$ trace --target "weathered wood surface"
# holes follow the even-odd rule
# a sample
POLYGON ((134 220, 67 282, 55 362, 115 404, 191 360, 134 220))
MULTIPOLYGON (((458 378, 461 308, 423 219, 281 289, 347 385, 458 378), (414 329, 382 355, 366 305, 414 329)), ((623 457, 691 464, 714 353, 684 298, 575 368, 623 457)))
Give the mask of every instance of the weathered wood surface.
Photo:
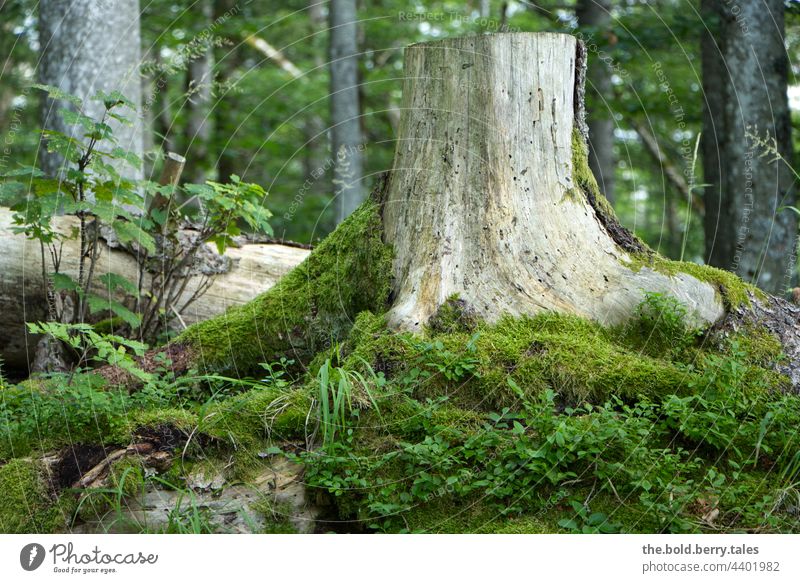
POLYGON ((686 274, 669 276, 647 268, 636 270, 630 266, 632 256, 606 224, 578 185, 573 166, 573 129, 583 125, 582 84, 583 64, 576 39, 570 35, 517 33, 456 38, 410 46, 405 53, 405 85, 398 143, 384 209, 385 239, 395 247, 395 298, 389 321, 396 328, 419 330, 450 295, 457 294, 484 318, 493 321, 505 313, 520 315, 555 310, 584 316, 605 324, 617 324, 631 317, 647 291, 671 293, 686 305, 699 325, 713 323, 724 315, 723 303, 716 287, 686 274))
MULTIPOLYGON (((7 366, 16 368, 25 367, 33 356, 36 341, 26 334, 24 322, 41 320, 46 316, 41 271, 41 257, 38 242, 27 241, 23 235, 13 234, 11 228, 11 211, 0 207, 0 355, 7 366)), ((305 259, 309 252, 305 249, 275 244, 247 244, 240 247, 229 248, 226 254, 232 261, 230 271, 216 275, 211 288, 180 316, 186 325, 221 314, 230 306, 243 304, 274 285, 279 278, 305 259)), ((96 275, 112 272, 122 275, 133 281, 137 280, 137 264, 133 256, 124 250, 111 248, 104 244, 96 275)), ((77 241, 68 241, 64 247, 61 271, 76 277, 78 258, 77 241)), ((66 233, 78 224, 75 217, 66 216, 55 218, 54 223, 59 231, 66 233)), ((197 279, 188 285, 183 297, 188 298, 196 290, 197 279)), ((180 320, 174 323, 180 328, 180 320)), ((99 287, 93 291, 103 292, 99 287)))

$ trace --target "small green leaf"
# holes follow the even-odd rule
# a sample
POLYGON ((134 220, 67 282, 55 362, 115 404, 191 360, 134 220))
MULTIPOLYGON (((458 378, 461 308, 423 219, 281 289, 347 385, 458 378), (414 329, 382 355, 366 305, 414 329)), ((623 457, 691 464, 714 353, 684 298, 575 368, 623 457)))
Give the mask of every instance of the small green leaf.
POLYGON ((127 293, 134 296, 138 296, 139 292, 137 285, 121 275, 114 273, 107 273, 100 276, 98 280, 111 292, 115 291, 118 287, 127 293))
POLYGON ((77 283, 69 275, 61 273, 52 273, 51 277, 53 285, 53 289, 57 291, 74 291, 78 289, 77 283))
POLYGON ((50 98, 55 99, 62 99, 71 103, 77 106, 82 106, 82 100, 78 97, 63 91, 55 86, 42 84, 32 84, 30 88, 41 90, 47 93, 50 98))

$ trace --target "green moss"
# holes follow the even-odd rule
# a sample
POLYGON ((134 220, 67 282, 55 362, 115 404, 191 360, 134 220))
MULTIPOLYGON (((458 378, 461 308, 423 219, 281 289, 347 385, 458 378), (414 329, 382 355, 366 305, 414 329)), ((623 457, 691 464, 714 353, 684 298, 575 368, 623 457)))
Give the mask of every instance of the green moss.
POLYGON ((388 378, 396 382, 416 368, 430 373, 430 377, 413 383, 416 398, 421 399, 448 396, 452 403, 462 409, 482 411, 497 410, 517 403, 520 396, 513 383, 529 398, 550 387, 567 400, 602 402, 613 396, 628 398, 684 393, 691 376, 684 368, 669 361, 642 354, 640 348, 619 342, 615 332, 580 317, 543 312, 535 317, 504 317, 496 324, 480 324, 474 334, 457 333, 437 335, 432 338, 443 346, 443 351, 426 353, 415 349, 419 342, 409 335, 373 334, 366 343, 356 347, 361 353, 373 355, 373 365, 385 371, 388 378), (478 363, 476 374, 465 374, 462 379, 451 380, 437 371, 438 359, 443 352, 450 359, 475 359, 478 363), (469 352, 466 348, 472 342, 475 352, 469 352))
POLYGON ((700 265, 690 262, 681 262, 668 259, 656 254, 634 254, 628 267, 634 271, 638 271, 645 267, 671 277, 681 273, 685 273, 699 280, 713 285, 719 292, 725 304, 726 308, 731 309, 750 305, 750 294, 760 299, 765 299, 766 295, 756 287, 747 283, 731 272, 705 265, 700 265))
POLYGON ((0 532, 8 534, 37 533, 51 533, 65 530, 68 514, 64 506, 50 493, 44 477, 42 464, 26 459, 14 459, 0 467, 0 490, 2 497, 0 504, 0 532))
POLYGON ((276 389, 254 389, 208 407, 199 418, 189 449, 190 454, 213 455, 229 458, 232 454, 234 463, 231 469, 232 477, 239 479, 248 479, 262 464, 261 454, 271 443, 304 439, 306 431, 306 423, 311 405, 309 394, 305 388, 283 391, 276 389))
POLYGON ((177 408, 165 408, 163 409, 148 409, 131 411, 127 419, 127 426, 129 434, 138 429, 144 427, 156 427, 164 425, 174 427, 184 432, 188 433, 192 431, 197 424, 197 418, 196 414, 189 410, 177 408))
POLYGON ((747 362, 760 367, 770 367, 785 357, 782 344, 779 338, 763 326, 753 325, 749 325, 734 334, 732 338, 746 355, 747 362))
POLYGON ((368 200, 316 247, 307 259, 283 278, 271 289, 244 306, 234 308, 219 317, 191 326, 177 340, 187 344, 198 354, 198 364, 209 370, 236 370, 240 375, 255 370, 259 362, 272 362, 283 356, 295 360, 298 365, 307 364, 323 348, 346 338, 358 313, 365 310, 383 312, 390 290, 392 249, 383 243, 379 202, 368 200))
MULTIPOLYGON (((574 181, 578 186, 580 191, 585 194, 591 194, 595 199, 602 211, 610 216, 616 216, 613 208, 606 198, 602 194, 595 178, 589 164, 588 153, 588 149, 584 139, 577 128, 573 128, 572 139, 572 176, 574 181)), ((574 192, 571 196, 575 196, 574 192)))
POLYGON ((252 509, 264 518, 265 524, 261 534, 296 534, 297 530, 291 522, 289 518, 292 512, 292 507, 288 504, 281 504, 275 503, 271 497, 266 496, 251 504, 252 509))
POLYGON ((572 136, 572 176, 577 188, 566 196, 573 199, 582 196, 595 212, 596 217, 613 241, 625 251, 638 253, 654 253, 651 249, 640 239, 621 225, 611 205, 601 192, 589 166, 588 159, 588 147, 579 130, 575 126, 572 136))
POLYGON ((430 334, 448 334, 458 332, 469 332, 475 329, 479 323, 479 319, 476 313, 462 300, 456 294, 447 298, 428 322, 427 327, 430 334))

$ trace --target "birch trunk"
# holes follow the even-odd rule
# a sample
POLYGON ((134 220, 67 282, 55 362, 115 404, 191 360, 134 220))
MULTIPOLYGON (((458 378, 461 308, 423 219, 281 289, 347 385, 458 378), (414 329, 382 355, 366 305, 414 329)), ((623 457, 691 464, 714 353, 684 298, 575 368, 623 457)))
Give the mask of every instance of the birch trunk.
POLYGON ((330 5, 330 97, 332 128, 332 155, 334 159, 334 184, 337 195, 337 224, 343 220, 353 212, 365 198, 365 191, 362 183, 363 173, 362 139, 358 82, 357 13, 355 0, 333 0, 330 5))
POLYGON ((785 207, 795 205, 796 191, 792 174, 785 164, 771 162, 773 155, 763 156, 764 148, 751 137, 754 132, 763 137, 768 132, 783 157, 792 164, 791 120, 787 94, 789 67, 784 41, 784 3, 780 0, 737 3, 704 0, 701 4, 702 15, 710 30, 702 38, 702 64, 705 101, 702 151, 704 168, 705 228, 706 252, 710 264, 734 271, 744 279, 771 293, 783 294, 792 286, 797 247, 797 216, 785 207))

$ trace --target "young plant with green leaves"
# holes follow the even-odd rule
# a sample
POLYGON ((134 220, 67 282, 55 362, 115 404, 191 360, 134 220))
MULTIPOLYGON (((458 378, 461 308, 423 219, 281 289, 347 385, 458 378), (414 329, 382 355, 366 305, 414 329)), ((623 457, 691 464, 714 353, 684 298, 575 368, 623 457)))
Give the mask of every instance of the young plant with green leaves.
MULTIPOLYGON (((98 121, 85 114, 82 100, 49 86, 35 85, 53 99, 67 102, 70 107, 60 109, 60 115, 77 130, 76 136, 45 129, 42 134, 48 150, 63 156, 64 162, 58 176, 47 176, 36 167, 22 167, 0 175, 0 203, 12 208, 14 231, 39 244, 47 310, 42 321, 79 326, 108 316, 104 322, 115 334, 150 342, 163 337, 171 322, 208 290, 216 273, 224 272, 224 268, 206 270, 201 254, 211 242, 221 255, 243 231, 271 234, 270 213, 262 204, 267 193, 259 186, 242 182, 238 176, 232 176, 230 185, 210 181, 203 185, 186 185, 185 192, 201 202, 201 216, 190 219, 183 206, 174 205, 176 186, 126 179, 121 170, 125 165, 140 166, 142 160, 119 146, 111 124, 130 124, 127 116, 136 115, 131 103, 122 94, 98 92, 92 99, 103 103, 103 113, 98 121), (139 268, 135 282, 114 272, 100 273, 98 267, 103 239, 116 241, 136 258, 139 268), (64 264, 64 246, 77 239, 77 269, 69 273, 64 264), (53 219, 62 213, 78 217, 77 226, 66 233, 53 219), (166 205, 145 204, 150 198, 168 201, 166 205), (200 280, 190 293, 186 292, 195 277, 200 280)), ((84 329, 73 328, 70 333, 86 340, 84 329)))

